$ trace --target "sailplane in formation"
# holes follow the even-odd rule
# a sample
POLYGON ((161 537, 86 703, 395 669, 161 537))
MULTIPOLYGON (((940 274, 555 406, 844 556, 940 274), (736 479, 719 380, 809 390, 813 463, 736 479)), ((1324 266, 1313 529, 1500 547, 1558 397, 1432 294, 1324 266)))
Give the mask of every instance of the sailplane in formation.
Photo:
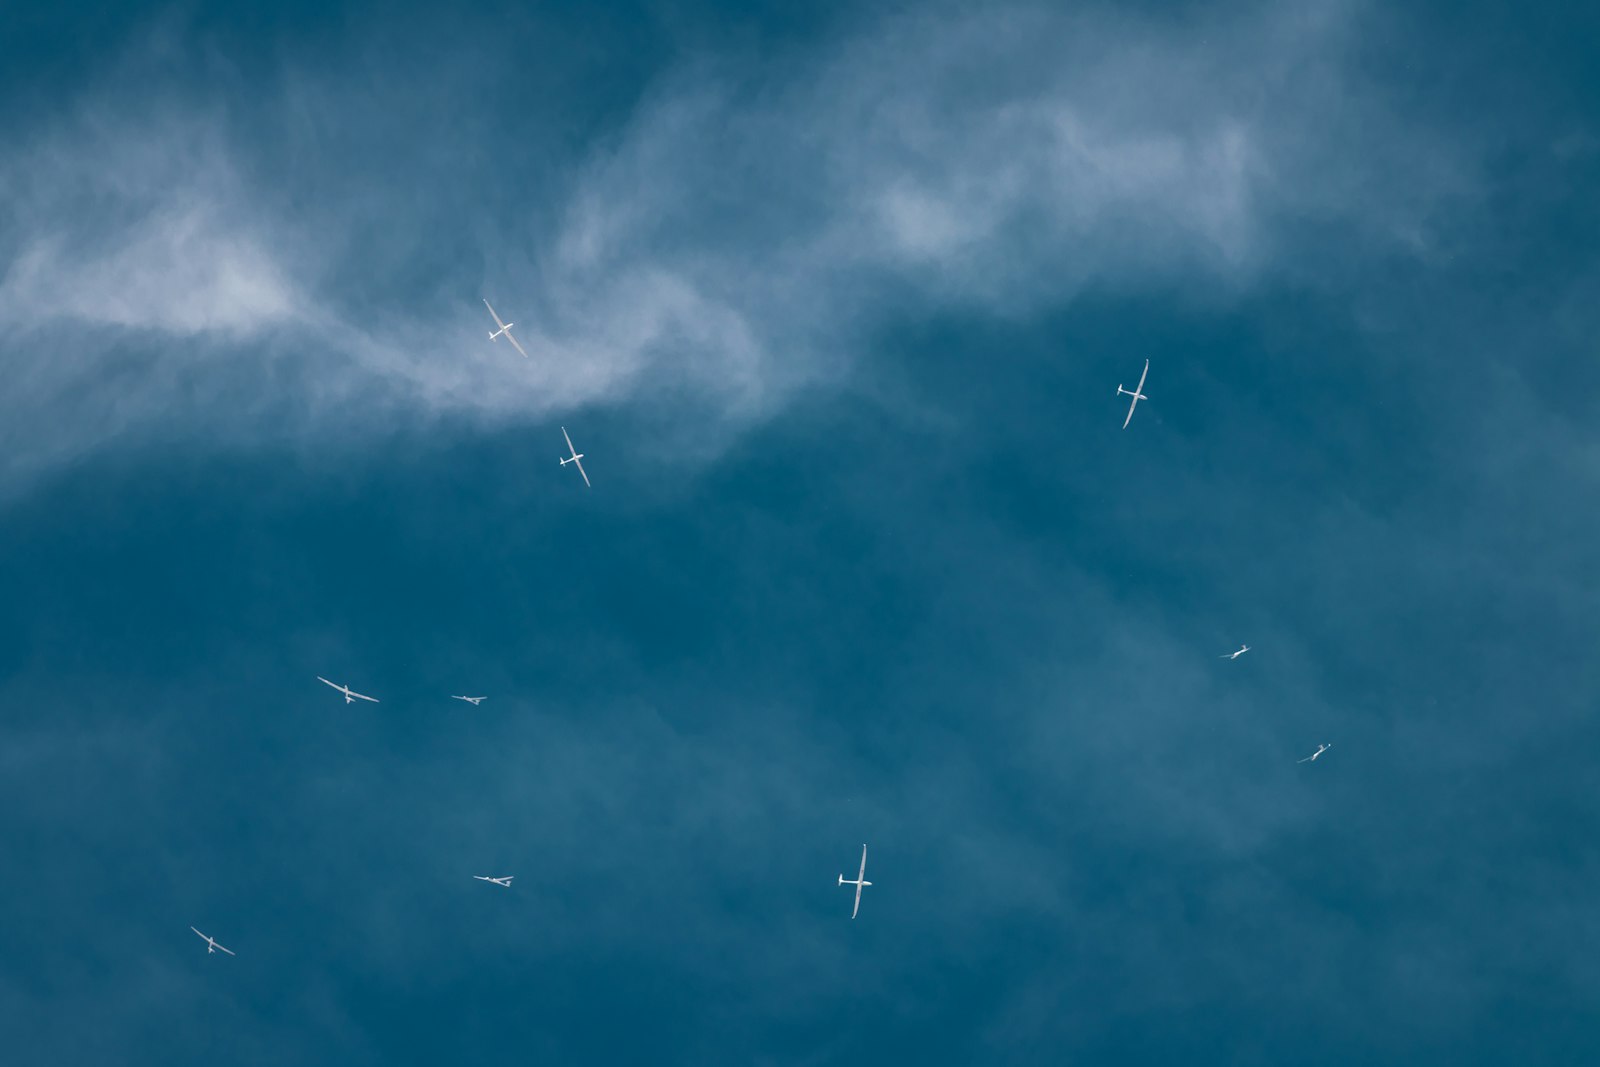
POLYGON ((207 942, 208 946, 208 954, 220 951, 230 955, 236 955, 235 953, 220 944, 213 938, 200 932, 195 928, 191 926, 191 930, 207 942))
POLYGON ((1133 398, 1124 423, 1124 430, 1129 425, 1138 401, 1149 398, 1142 394, 1142 388, 1148 374, 1149 360, 1147 359, 1138 385, 1134 391, 1130 392, 1125 390, 1120 383, 1118 389, 1118 395, 1128 395, 1133 398))
POLYGON ((474 879, 489 882, 504 887, 510 887, 514 876, 500 876, 496 877, 488 876, 473 876, 474 879))
POLYGON ((854 906, 851 918, 854 919, 857 915, 863 889, 873 883, 864 879, 864 875, 866 863, 867 847, 864 843, 860 869, 857 880, 846 880, 840 873, 838 885, 852 885, 856 887, 854 906))
POLYGON ((319 680, 345 695, 346 704, 353 703, 354 699, 359 699, 379 703, 378 699, 355 692, 346 686, 335 683, 317 675, 319 680))
POLYGON ((510 332, 514 323, 509 323, 502 321, 485 297, 484 302, 494 320, 499 328, 489 333, 489 337, 491 341, 497 340, 502 334, 525 359, 529 356, 517 340, 510 332))
POLYGON ((562 427, 563 434, 569 447, 570 457, 560 459, 560 463, 563 467, 568 463, 575 463, 584 480, 587 487, 592 487, 581 463, 584 454, 577 453, 566 430, 562 427))

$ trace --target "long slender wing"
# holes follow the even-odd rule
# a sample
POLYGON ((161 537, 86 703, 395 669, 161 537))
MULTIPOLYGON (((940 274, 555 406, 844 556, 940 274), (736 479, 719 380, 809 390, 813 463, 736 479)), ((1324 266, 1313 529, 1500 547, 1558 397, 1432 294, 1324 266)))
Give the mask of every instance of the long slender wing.
POLYGON ((1137 391, 1134 400, 1130 403, 1130 407, 1124 423, 1124 430, 1130 424, 1132 415, 1138 401, 1137 391))
POLYGON ((1142 393, 1142 388, 1148 375, 1149 361, 1147 358, 1145 365, 1139 384, 1136 388, 1135 393, 1142 393))
POLYGON ((337 690, 343 691, 343 687, 320 676, 317 676, 318 680, 337 690))
POLYGON ((576 457, 576 451, 570 439, 570 437, 563 425, 562 431, 569 448, 569 454, 576 457))
POLYGON ((579 458, 573 458, 584 480, 587 487, 592 488, 592 486, 589 481, 579 458))
POLYGON ((213 941, 212 944, 219 950, 230 955, 236 955, 233 951, 213 941))
POLYGON ((863 886, 857 883, 854 906, 852 913, 852 919, 856 918, 859 911, 859 907, 863 886))
POLYGON ((353 691, 349 691, 348 695, 356 698, 373 702, 381 702, 376 698, 370 697, 353 691))
MULTIPOLYGON (((858 881, 864 880, 864 874, 867 856, 867 847, 864 843, 860 870, 858 874, 858 881)), ((859 886, 858 888, 858 896, 859 894, 859 886)))
POLYGON ((489 303, 485 297, 484 302, 490 313, 497 325, 502 331, 506 328, 505 324, 498 315, 489 303))
POLYGON ((504 336, 509 340, 512 345, 525 359, 528 358, 528 354, 523 348, 512 333, 508 329, 504 336))
POLYGON ((191 926, 191 930, 203 939, 210 940, 202 932, 198 931, 198 929, 191 926))

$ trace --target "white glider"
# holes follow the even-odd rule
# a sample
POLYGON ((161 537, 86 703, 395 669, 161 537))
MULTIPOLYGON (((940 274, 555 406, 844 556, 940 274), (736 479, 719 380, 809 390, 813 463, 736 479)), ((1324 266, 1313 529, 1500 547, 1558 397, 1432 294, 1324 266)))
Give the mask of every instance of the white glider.
POLYGON ((847 884, 856 886, 854 906, 851 918, 855 918, 858 912, 862 891, 866 886, 871 886, 871 882, 864 879, 866 861, 867 847, 864 843, 860 869, 857 880, 846 880, 840 873, 838 885, 842 886, 847 884))
POLYGON ((474 879, 489 882, 504 887, 510 887, 514 876, 501 876, 497 877, 485 876, 473 876, 474 879))
POLYGON ((1138 402, 1149 397, 1142 394, 1142 388, 1148 373, 1149 365, 1149 360, 1147 359, 1138 385, 1134 391, 1130 392, 1126 390, 1119 383, 1118 390, 1118 395, 1128 395, 1133 398, 1125 420, 1123 429, 1127 428, 1138 402))
POLYGON ((208 936, 202 933, 195 928, 191 926, 191 930, 207 942, 208 946, 208 955, 219 950, 230 955, 236 955, 235 953, 216 942, 214 938, 208 936))
POLYGON ((503 335, 524 358, 528 358, 528 355, 517 340, 510 332, 514 323, 509 323, 502 321, 485 297, 484 302, 499 329, 489 333, 490 340, 494 341, 503 335))
POLYGON ((378 699, 355 692, 347 686, 340 685, 318 676, 318 680, 343 693, 347 704, 352 703, 356 698, 372 702, 379 702, 378 699))
POLYGON ((564 427, 561 427, 571 454, 569 458, 560 458, 560 464, 564 467, 568 462, 575 463, 583 478, 587 487, 592 487, 581 463, 582 454, 577 453, 564 427))
POLYGON ((1243 643, 1240 649, 1230 654, 1224 654, 1218 657, 1232 660, 1236 659, 1249 650, 1249 646, 1243 643))
POLYGON ((1296 761, 1301 763, 1310 761, 1314 761, 1322 754, 1331 747, 1331 744, 1320 744, 1315 752, 1303 759, 1296 761))
POLYGON ((451 698, 471 703, 475 706, 479 705, 483 701, 488 698, 485 696, 453 696, 451 698))

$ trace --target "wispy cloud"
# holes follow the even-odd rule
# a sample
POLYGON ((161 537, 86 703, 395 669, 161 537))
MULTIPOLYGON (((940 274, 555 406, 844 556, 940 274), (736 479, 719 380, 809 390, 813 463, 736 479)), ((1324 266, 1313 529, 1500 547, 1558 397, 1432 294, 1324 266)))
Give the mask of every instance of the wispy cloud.
POLYGON ((5 186, 10 196, 10 228, 19 253, 9 262, 0 294, 0 320, 14 326, 58 327, 76 324, 187 337, 201 333, 243 337, 290 322, 304 313, 304 301, 288 277, 268 218, 246 212, 250 192, 228 158, 212 123, 191 115, 128 128, 83 116, 5 159, 5 186))
POLYGON ((1067 299, 1084 285, 1243 287, 1289 255, 1280 221, 1319 216, 1381 240, 1426 243, 1429 198, 1462 190, 1464 167, 1445 147, 1421 157, 1404 119, 1343 75, 1341 55, 1360 13, 1332 2, 1286 14, 1268 8, 1174 31, 1126 17, 1016 8, 973 16, 946 11, 893 17, 771 74, 700 62, 662 73, 621 131, 552 166, 547 149, 474 145, 487 122, 422 146, 397 137, 375 145, 391 163, 353 192, 313 162, 321 142, 306 113, 350 131, 379 125, 381 98, 346 93, 338 73, 288 70, 265 93, 278 157, 313 160, 284 177, 263 165, 244 117, 172 91, 156 115, 122 101, 137 62, 89 89, 42 132, 0 156, 10 257, 0 284, 0 344, 21 374, 4 401, 8 479, 151 428, 245 440, 355 432, 444 413, 504 422, 587 404, 646 403, 667 394, 725 431, 774 408, 796 386, 845 373, 884 302, 959 302, 1005 314, 1067 299), (437 190, 450 209, 424 209, 432 181, 504 190, 508 171, 541 158, 548 179, 521 224, 485 228, 465 195, 437 190), (487 343, 481 294, 517 322, 532 362, 487 343), (474 235, 423 284, 434 244, 474 235), (461 160, 453 172, 420 165, 440 154, 461 160), (383 205, 382 218, 358 218, 364 200, 383 205), (375 257, 398 249, 408 268, 375 257))

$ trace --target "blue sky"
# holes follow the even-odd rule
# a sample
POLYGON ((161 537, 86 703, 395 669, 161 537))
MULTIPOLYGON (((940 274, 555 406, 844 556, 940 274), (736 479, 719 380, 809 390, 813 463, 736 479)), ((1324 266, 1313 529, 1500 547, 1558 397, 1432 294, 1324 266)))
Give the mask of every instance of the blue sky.
POLYGON ((82 6, 9 15, 0 71, 0 814, 0 1027, 7 1063, 438 1063, 492 1057, 572 1063, 1587 1063, 1600 1022, 1596 749, 1599 442, 1596 15, 1576 10, 1327 2, 1299 5, 742 5, 478 6, 464 15, 395 5, 82 6), (486 340, 485 295, 517 325, 531 361, 486 340), (833 878, 873 846, 860 919, 833 878), (1126 432, 1116 393, 1149 358, 1148 397, 1126 432), (586 455, 593 491, 556 464, 564 424, 586 455), (316 674, 383 699, 347 708, 316 674), (239 953, 208 959, 191 923, 239 953), (470 878, 514 873, 510 892, 470 878))

